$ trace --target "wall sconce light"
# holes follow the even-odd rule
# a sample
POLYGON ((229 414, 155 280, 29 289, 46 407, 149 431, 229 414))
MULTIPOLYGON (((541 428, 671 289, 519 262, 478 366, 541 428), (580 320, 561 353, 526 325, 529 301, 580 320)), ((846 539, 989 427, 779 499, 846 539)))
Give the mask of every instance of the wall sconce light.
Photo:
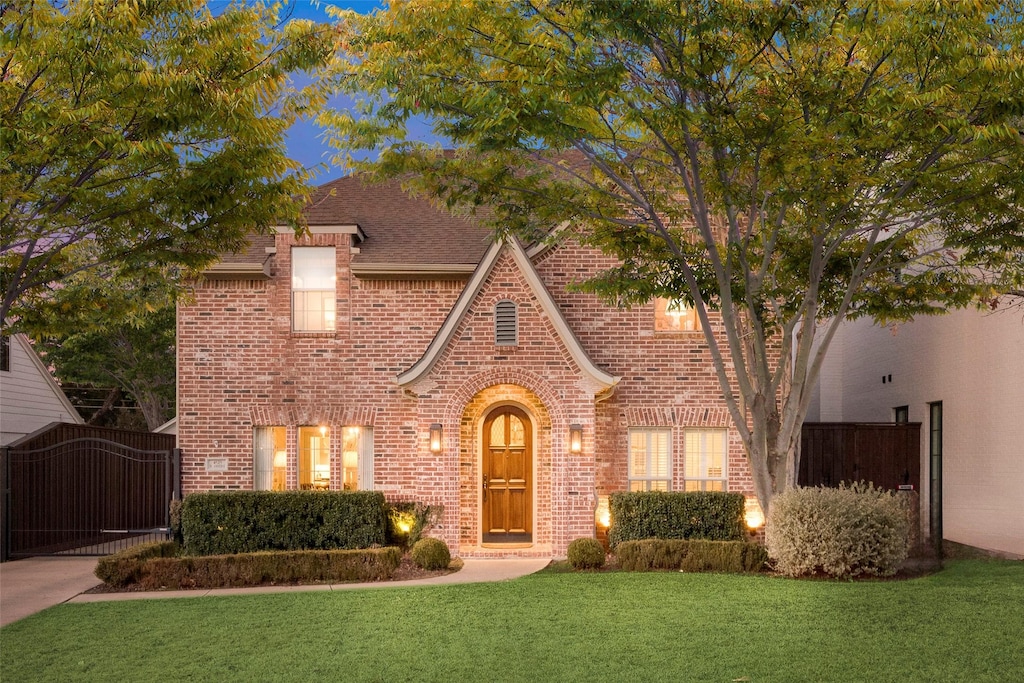
POLYGON ((582 447, 583 427, 579 424, 571 424, 569 430, 569 450, 573 453, 581 453, 582 447))
POLYGON ((762 509, 756 497, 747 497, 745 500, 745 520, 746 524, 751 531, 755 531, 765 524, 765 518, 762 509))
POLYGON ((431 453, 440 453, 442 450, 442 438, 443 432, 441 423, 434 423, 430 425, 429 437, 430 449, 431 453))
POLYGON ((598 527, 608 529, 611 525, 611 520, 609 498, 607 495, 598 496, 598 503, 595 512, 595 521, 598 527))

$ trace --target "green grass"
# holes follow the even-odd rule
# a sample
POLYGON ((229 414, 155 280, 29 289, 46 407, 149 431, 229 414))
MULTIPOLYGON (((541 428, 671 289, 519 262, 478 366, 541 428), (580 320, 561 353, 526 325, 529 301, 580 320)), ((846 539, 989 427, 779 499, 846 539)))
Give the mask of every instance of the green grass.
POLYGON ((770 577, 667 573, 544 573, 505 583, 299 593, 61 605, 0 629, 0 678, 4 681, 295 680, 394 681, 680 681, 1004 681, 1024 679, 1024 562, 960 560, 937 575, 901 582, 861 582, 797 581, 770 577))

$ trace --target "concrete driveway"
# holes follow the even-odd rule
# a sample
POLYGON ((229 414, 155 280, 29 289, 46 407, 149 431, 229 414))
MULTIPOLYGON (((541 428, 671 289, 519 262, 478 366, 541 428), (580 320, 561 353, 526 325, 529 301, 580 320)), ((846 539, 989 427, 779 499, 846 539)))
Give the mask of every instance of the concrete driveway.
POLYGON ((0 563, 0 627, 52 606, 62 603, 101 583, 93 573, 98 561, 98 557, 37 557, 0 563))

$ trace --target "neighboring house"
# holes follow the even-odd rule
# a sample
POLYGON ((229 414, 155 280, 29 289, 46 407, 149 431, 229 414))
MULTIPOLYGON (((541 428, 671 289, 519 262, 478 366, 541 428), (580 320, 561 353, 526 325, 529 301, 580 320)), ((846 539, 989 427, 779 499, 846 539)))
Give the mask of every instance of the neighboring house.
POLYGON ((1024 310, 1014 308, 995 312, 959 310, 940 317, 926 317, 890 327, 878 327, 865 320, 845 323, 836 338, 822 369, 818 400, 812 408, 807 421, 921 422, 922 520, 929 521, 933 475, 941 475, 941 510, 943 538, 963 544, 1024 556, 1024 345, 1024 310))
POLYGON ((82 424, 83 420, 51 375, 35 351, 29 339, 23 334, 0 335, 0 446, 9 444, 52 423, 58 422, 82 424))
POLYGON ((177 423, 177 417, 174 417, 153 430, 154 433, 167 434, 177 437, 178 430, 177 423))
POLYGON ((664 300, 623 311, 567 287, 613 264, 607 257, 574 241, 568 228, 557 246, 492 243, 490 230, 405 195, 396 183, 367 187, 351 176, 320 187, 307 212, 311 236, 297 239, 290 230, 252 239, 246 252, 227 256, 209 270, 178 314, 178 420, 184 490, 243 489, 375 489, 394 501, 420 501, 445 506, 442 521, 434 531, 460 556, 509 555, 563 557, 570 540, 595 534, 595 512, 606 507, 609 492, 628 490, 730 490, 753 497, 753 485, 741 442, 730 421, 706 344, 692 311, 664 300))

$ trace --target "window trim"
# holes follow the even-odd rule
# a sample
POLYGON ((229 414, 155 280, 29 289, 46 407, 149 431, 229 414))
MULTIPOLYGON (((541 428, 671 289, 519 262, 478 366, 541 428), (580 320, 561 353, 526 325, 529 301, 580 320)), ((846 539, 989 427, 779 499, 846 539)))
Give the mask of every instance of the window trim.
POLYGON ((658 490, 671 491, 673 487, 672 465, 673 457, 673 431, 671 427, 638 427, 628 428, 627 486, 627 490, 634 491, 634 483, 643 483, 642 491, 653 491, 658 490), (665 471, 664 475, 649 474, 645 476, 634 476, 633 439, 635 434, 645 434, 645 466, 649 473, 652 469, 651 464, 652 448, 651 437, 656 434, 664 434, 666 438, 665 471), (664 482, 665 488, 652 488, 652 484, 664 482))

